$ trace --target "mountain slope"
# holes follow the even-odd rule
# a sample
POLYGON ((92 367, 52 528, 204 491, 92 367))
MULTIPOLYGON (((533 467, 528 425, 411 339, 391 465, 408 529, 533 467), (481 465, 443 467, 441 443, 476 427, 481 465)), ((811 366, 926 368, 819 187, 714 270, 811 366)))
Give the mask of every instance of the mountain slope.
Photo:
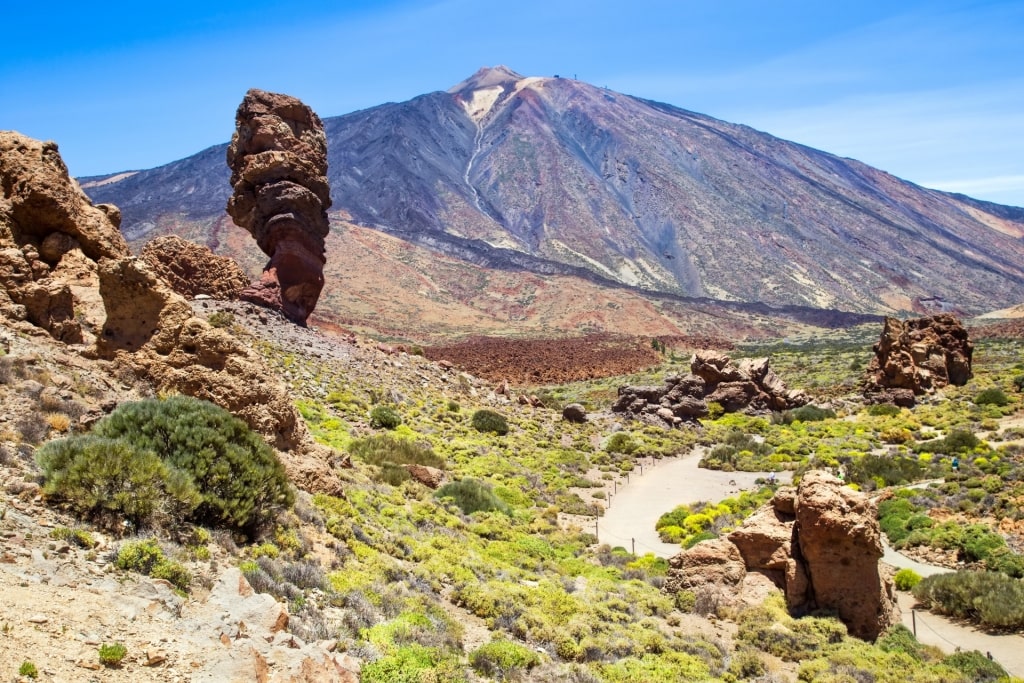
MULTIPOLYGON (((483 70, 449 90, 326 120, 332 193, 339 216, 490 267, 579 275, 599 282, 682 296, 870 312, 950 310, 975 313, 1024 301, 1024 211, 918 187, 870 167, 695 113, 561 78, 526 78, 500 67, 483 70)), ((222 215, 228 188, 221 146, 148 172, 82 181, 95 200, 117 203, 125 213, 125 234, 138 239, 163 216, 207 223, 222 215)))

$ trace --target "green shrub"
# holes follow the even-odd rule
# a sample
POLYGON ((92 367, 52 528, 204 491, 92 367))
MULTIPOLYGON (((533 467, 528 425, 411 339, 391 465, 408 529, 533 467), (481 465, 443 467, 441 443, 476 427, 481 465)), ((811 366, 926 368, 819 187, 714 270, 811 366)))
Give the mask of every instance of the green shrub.
POLYGON ((212 326, 216 328, 226 328, 231 326, 234 322, 234 316, 231 312, 223 311, 216 311, 207 318, 207 322, 212 326))
POLYGON ((175 396, 164 399, 151 399, 122 405, 110 415, 98 423, 94 431, 100 437, 125 441, 138 452, 153 452, 168 468, 167 481, 176 481, 184 475, 198 493, 199 501, 190 515, 191 519, 204 524, 234 527, 251 533, 272 519, 283 507, 290 506, 294 500, 284 469, 271 448, 243 422, 225 410, 211 403, 184 396, 175 396))
POLYGON ((200 496, 188 475, 167 465, 151 450, 138 447, 124 440, 105 438, 94 435, 81 435, 47 443, 36 452, 36 459, 43 471, 45 495, 66 504, 79 515, 113 531, 122 531, 122 522, 128 522, 131 528, 143 528, 175 523, 189 516, 200 502, 200 496))
POLYGON ((605 451, 609 453, 618 453, 628 455, 636 451, 637 445, 628 433, 624 432, 615 432, 608 440, 605 446, 605 451))
POLYGON ((977 650, 963 652, 957 652, 943 659, 944 664, 962 672, 973 683, 988 683, 1007 679, 1008 674, 1000 665, 977 650))
POLYGON ((509 677, 516 678, 523 669, 529 670, 540 663, 540 658, 534 651, 520 644, 504 639, 496 639, 479 647, 468 655, 470 664, 476 671, 485 676, 499 680, 505 680, 509 677))
POLYGON ((922 580, 921 576, 911 569, 905 568, 898 570, 894 576, 894 583, 896 588, 901 591, 910 591, 922 580))
POLYGON ((782 424, 789 425, 796 421, 806 422, 821 421, 828 419, 835 418, 836 415, 834 410, 825 408, 821 408, 812 404, 808 404, 798 408, 777 413, 773 413, 771 421, 775 424, 782 424))
POLYGON ((97 543, 92 534, 84 530, 78 529, 72 529, 65 527, 56 527, 50 533, 50 537, 57 540, 63 540, 74 544, 83 549, 91 549, 95 547, 97 543))
POLYGON ((1013 384, 1014 388, 1018 391, 1024 391, 1024 374, 1016 376, 1013 380, 1013 384))
POLYGON ((973 402, 977 405, 993 405, 1001 407, 1009 404, 1010 400, 1003 390, 997 387, 993 387, 979 392, 975 397, 973 402))
POLYGON ((847 476, 849 481, 862 486, 875 486, 880 482, 886 486, 909 482, 919 479, 924 473, 925 469, 918 459, 899 456, 883 456, 868 454, 851 462, 847 467, 847 476))
POLYGON ((348 450, 355 457, 369 464, 379 466, 389 463, 402 465, 407 464, 416 464, 439 468, 445 468, 445 462, 443 458, 435 454, 429 444, 416 442, 406 439, 396 438, 387 434, 381 434, 353 440, 349 445, 348 450))
POLYGON ((127 648, 122 643, 104 644, 99 647, 99 659, 101 664, 110 667, 118 667, 127 653, 127 648))
POLYGON ((146 539, 124 544, 118 550, 115 561, 116 566, 122 569, 134 571, 168 581, 183 591, 187 590, 192 578, 184 566, 167 558, 155 539, 146 539))
POLYGON ((487 409, 479 409, 472 415, 471 422, 472 426, 478 431, 484 433, 492 432, 499 435, 504 435, 508 433, 509 428, 505 417, 498 413, 487 409))
POLYGON ((886 652, 904 653, 910 656, 916 660, 921 660, 923 656, 922 651, 922 646, 910 630, 901 624, 896 624, 877 639, 876 643, 880 649, 886 652))
POLYGON ((941 574, 924 578, 913 590, 914 596, 923 604, 934 611, 973 621, 989 627, 1001 629, 1018 629, 1024 626, 1024 583, 997 572, 960 571, 955 573, 941 574))
POLYGON ((28 660, 24 660, 20 666, 18 672, 19 676, 22 676, 33 679, 37 679, 39 674, 38 669, 34 663, 28 660))
POLYGON ((475 479, 467 478, 457 481, 448 483, 438 489, 435 495, 439 500, 448 497, 453 499, 456 505, 466 514, 481 511, 495 511, 507 514, 512 514, 509 506, 495 495, 490 485, 475 479))
POLYGON ((901 411, 900 407, 892 404, 884 403, 872 405, 868 408, 868 414, 872 416, 880 416, 889 417, 898 415, 901 411))
POLYGON ((377 429, 394 429, 402 423, 402 417, 391 407, 382 405, 378 405, 371 410, 370 417, 370 426, 377 429))

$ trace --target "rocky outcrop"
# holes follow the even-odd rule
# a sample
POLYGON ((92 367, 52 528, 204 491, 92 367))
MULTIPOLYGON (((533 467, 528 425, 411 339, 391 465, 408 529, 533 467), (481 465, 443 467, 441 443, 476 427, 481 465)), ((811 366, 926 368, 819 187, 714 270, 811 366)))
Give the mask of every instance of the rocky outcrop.
POLYGON ((320 119, 311 109, 294 97, 251 89, 246 94, 236 113, 236 130, 226 154, 233 190, 227 209, 236 224, 247 230, 270 259, 260 280, 242 292, 243 299, 278 310, 295 323, 304 325, 315 307, 324 283, 325 248, 324 242, 329 230, 327 211, 331 204, 327 175, 327 152, 326 139, 320 119))
POLYGON ((341 491, 341 483, 330 467, 331 453, 314 444, 283 386, 272 376, 258 355, 225 330, 215 328, 194 314, 188 302, 171 290, 142 260, 128 258, 100 262, 100 291, 107 314, 97 352, 153 383, 158 391, 177 392, 213 402, 239 417, 274 445, 293 483, 306 490, 336 494, 341 491))
POLYGON ((791 409, 808 403, 809 399, 803 392, 788 389, 770 367, 767 358, 742 360, 735 364, 726 354, 717 351, 706 350, 695 353, 691 360, 691 373, 667 377, 663 385, 619 387, 617 399, 610 409, 614 412, 625 412, 649 421, 676 425, 708 415, 708 402, 718 403, 727 412, 761 413, 791 409))
POLYGON ((111 205, 94 206, 75 181, 71 179, 55 143, 37 141, 15 132, 0 132, 0 315, 15 323, 26 322, 25 332, 44 331, 56 339, 69 343, 88 342, 88 333, 82 325, 95 311, 94 301, 81 291, 95 290, 96 279, 95 262, 103 258, 119 258, 129 255, 128 247, 119 230, 120 212, 111 205))
POLYGON ((200 295, 206 295, 216 299, 235 299, 249 285, 249 280, 239 265, 231 258, 214 254, 208 247, 190 242, 175 235, 164 235, 156 238, 147 243, 142 250, 140 256, 154 272, 176 292, 190 298, 200 295))
POLYGON ((701 543, 671 559, 666 589, 675 591, 710 585, 740 589, 751 574, 766 577, 785 593, 789 608, 799 615, 817 609, 833 610, 856 637, 872 640, 899 619, 891 581, 880 573, 878 563, 883 553, 875 510, 867 497, 844 486, 841 481, 824 472, 816 471, 807 474, 796 489, 788 487, 779 490, 771 502, 752 516, 725 539, 701 543), (738 579, 733 568, 736 556, 742 558, 745 574, 738 579))
POLYGON ((865 394, 872 402, 892 402, 898 405, 912 405, 911 395, 918 396, 931 393, 950 384, 962 386, 972 377, 972 363, 973 345, 966 330, 955 316, 946 314, 904 321, 886 317, 879 342, 873 346, 874 356, 866 372, 865 394))
POLYGON ((687 551, 678 554, 669 560, 670 569, 665 585, 665 591, 672 593, 688 590, 693 591, 710 586, 716 587, 735 588, 743 582, 747 573, 743 558, 736 546, 727 539, 719 538, 697 544, 687 551))

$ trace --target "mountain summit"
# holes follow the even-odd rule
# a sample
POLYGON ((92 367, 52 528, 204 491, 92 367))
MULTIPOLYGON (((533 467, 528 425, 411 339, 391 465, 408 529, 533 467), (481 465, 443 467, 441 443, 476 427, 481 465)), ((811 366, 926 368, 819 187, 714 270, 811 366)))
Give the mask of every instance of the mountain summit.
MULTIPOLYGON (((880 313, 957 311, 968 315, 1024 301, 1024 211, 923 188, 856 161, 788 142, 756 130, 656 102, 635 98, 569 78, 521 76, 505 66, 485 68, 450 89, 325 120, 334 215, 476 263, 543 274, 574 274, 604 285, 666 295, 880 313)), ((221 147, 150 171, 83 180, 93 199, 121 206, 127 236, 139 241, 163 219, 208 224, 222 215, 228 188, 221 147)))

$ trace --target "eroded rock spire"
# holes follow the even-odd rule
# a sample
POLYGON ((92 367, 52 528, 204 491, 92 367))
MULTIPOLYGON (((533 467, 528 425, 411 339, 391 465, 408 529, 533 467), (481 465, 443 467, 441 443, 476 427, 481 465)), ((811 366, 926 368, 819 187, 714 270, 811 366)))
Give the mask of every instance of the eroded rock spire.
POLYGON ((236 130, 227 151, 227 162, 232 171, 231 182, 234 192, 226 208, 235 223, 252 234, 260 247, 270 258, 260 279, 242 292, 241 298, 280 311, 293 322, 304 326, 315 307, 324 283, 325 248, 324 241, 329 231, 327 211, 331 204, 327 173, 327 144, 321 120, 310 108, 294 97, 252 89, 246 94, 236 113, 236 130))

